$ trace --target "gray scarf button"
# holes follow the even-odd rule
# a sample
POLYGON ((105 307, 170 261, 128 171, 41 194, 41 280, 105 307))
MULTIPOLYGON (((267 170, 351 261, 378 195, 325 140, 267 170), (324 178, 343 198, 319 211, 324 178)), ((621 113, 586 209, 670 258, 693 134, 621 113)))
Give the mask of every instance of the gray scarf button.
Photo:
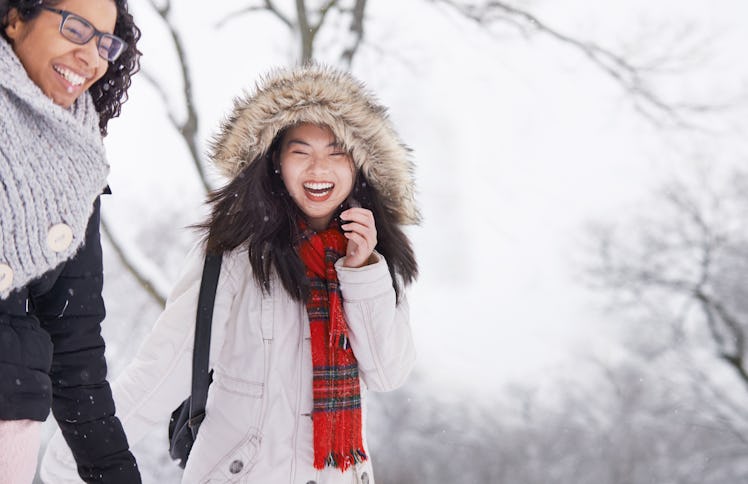
POLYGON ((50 249, 55 252, 61 252, 66 250, 72 242, 73 238, 73 233, 71 228, 67 224, 61 223, 53 226, 49 229, 47 236, 47 244, 50 249))
POLYGON ((0 291, 4 291, 10 288, 12 283, 13 277, 13 271, 9 265, 0 263, 0 291))

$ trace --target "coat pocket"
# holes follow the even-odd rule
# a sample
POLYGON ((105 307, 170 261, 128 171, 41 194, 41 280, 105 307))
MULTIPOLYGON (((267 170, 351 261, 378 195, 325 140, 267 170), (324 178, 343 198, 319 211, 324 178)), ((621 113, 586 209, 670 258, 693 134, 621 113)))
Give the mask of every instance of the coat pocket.
POLYGON ((246 396, 256 398, 262 398, 264 391, 264 382, 260 381, 251 381, 240 378, 238 378, 224 374, 216 373, 214 376, 214 380, 213 384, 227 392, 242 396, 246 396))
POLYGON ((245 482, 244 479, 254 466, 256 462, 259 451, 259 436, 254 428, 237 445, 227 451, 213 467, 200 469, 201 472, 194 472, 198 469, 186 469, 184 478, 184 482, 196 482, 188 478, 188 473, 203 474, 203 477, 196 481, 202 483, 234 483, 245 482))
POLYGON ((219 376, 210 387, 205 419, 202 424, 185 469, 184 482, 237 482, 235 479, 246 474, 253 466, 260 447, 260 435, 259 424, 261 417, 264 399, 257 396, 262 394, 262 387, 247 382, 228 380, 219 376))
POLYGON ((221 477, 225 478, 225 482, 242 482, 243 478, 248 474, 253 467, 259 450, 259 437, 256 435, 252 435, 229 453, 218 465, 216 471, 221 477))

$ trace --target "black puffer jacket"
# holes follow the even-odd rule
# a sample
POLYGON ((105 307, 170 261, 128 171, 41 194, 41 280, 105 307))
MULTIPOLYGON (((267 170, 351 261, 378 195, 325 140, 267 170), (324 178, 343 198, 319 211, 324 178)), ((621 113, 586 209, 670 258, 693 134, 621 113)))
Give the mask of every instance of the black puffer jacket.
POLYGON ((100 234, 100 203, 97 198, 86 232, 85 244, 74 257, 27 286, 10 294, 8 298, 0 300, 0 420, 26 419, 44 421, 51 409, 76 460, 81 478, 87 482, 114 484, 141 483, 135 459, 128 449, 128 443, 115 409, 109 384, 106 379, 107 367, 104 355, 105 344, 100 332, 100 325, 106 314, 102 294, 103 279, 100 234))

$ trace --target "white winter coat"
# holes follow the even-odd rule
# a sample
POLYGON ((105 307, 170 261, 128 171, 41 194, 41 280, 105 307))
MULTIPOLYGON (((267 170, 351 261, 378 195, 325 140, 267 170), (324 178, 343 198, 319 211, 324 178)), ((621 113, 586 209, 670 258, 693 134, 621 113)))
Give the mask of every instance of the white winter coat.
MULTIPOLYGON (((343 473, 336 469, 317 470, 313 468, 312 382, 311 349, 308 317, 304 303, 292 300, 277 279, 273 279, 270 294, 263 294, 253 277, 246 251, 236 251, 224 257, 216 298, 213 320, 210 359, 214 373, 206 407, 206 414, 183 475, 182 483, 333 484, 373 483, 371 460, 367 461, 343 473)), ((203 262, 202 250, 195 249, 191 253, 184 271, 169 298, 165 309, 134 359, 112 386, 118 413, 131 445, 139 441, 156 425, 164 425, 170 414, 190 392, 191 365, 196 307, 203 262)), ((387 391, 395 389, 403 383, 414 364, 415 354, 409 322, 408 304, 403 297, 397 306, 390 274, 382 255, 377 263, 356 269, 344 268, 340 259, 336 265, 349 329, 350 343, 359 363, 364 423, 364 445, 369 453, 366 441, 366 390, 387 391)), ((70 453, 58 432, 51 442, 43 463, 42 476, 48 483, 80 482, 70 453)), ((164 453, 168 451, 165 438, 164 453)))

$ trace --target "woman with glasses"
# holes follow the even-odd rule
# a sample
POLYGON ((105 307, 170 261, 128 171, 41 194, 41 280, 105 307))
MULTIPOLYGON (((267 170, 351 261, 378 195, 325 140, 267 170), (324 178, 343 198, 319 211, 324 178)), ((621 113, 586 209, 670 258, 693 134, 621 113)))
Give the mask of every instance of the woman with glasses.
POLYGON ((78 473, 85 482, 139 484, 139 472, 114 408, 107 372, 100 326, 105 313, 102 297, 102 257, 100 239, 99 197, 105 190, 109 167, 102 142, 109 119, 118 116, 140 57, 136 45, 140 33, 123 0, 0 0, 0 483, 31 483, 35 472, 42 423, 52 411, 77 462, 78 473))

